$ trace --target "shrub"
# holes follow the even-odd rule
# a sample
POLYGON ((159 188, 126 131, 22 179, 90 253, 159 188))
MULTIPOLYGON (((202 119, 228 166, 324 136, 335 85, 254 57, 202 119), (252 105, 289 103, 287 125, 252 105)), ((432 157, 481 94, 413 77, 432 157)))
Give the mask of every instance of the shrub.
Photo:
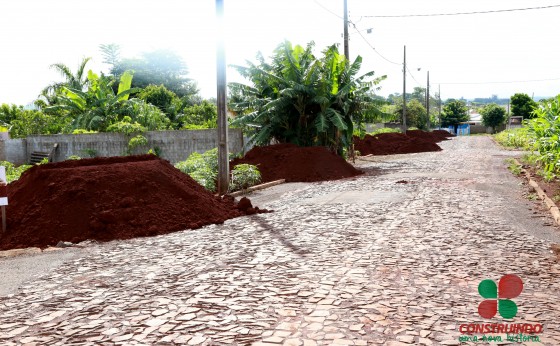
POLYGON ((218 157, 217 159, 218 152, 217 147, 202 154, 195 152, 190 155, 185 161, 179 162, 174 166, 184 173, 188 175, 208 190, 214 192, 216 189, 216 183, 218 167, 218 157))
POLYGON ((136 136, 130 139, 128 145, 129 151, 132 152, 134 148, 144 145, 148 145, 148 141, 146 137, 142 135, 136 135, 136 136))
POLYGON ((107 132, 115 132, 124 134, 128 136, 138 133, 143 133, 147 131, 147 128, 143 126, 137 122, 132 122, 132 118, 125 116, 122 121, 117 122, 112 124, 107 128, 107 132))
POLYGON ((539 152, 539 162, 543 165, 543 169, 548 172, 555 173, 560 173, 560 143, 559 139, 560 133, 560 94, 556 98, 538 106, 534 112, 535 118, 528 121, 529 133, 534 139, 534 148, 539 152))
POLYGON ((231 173, 231 183, 229 187, 230 191, 244 190, 259 183, 261 180, 261 176, 260 172, 256 166, 248 164, 239 164, 234 167, 231 173))
POLYGON ((369 133, 368 134, 372 136, 383 133, 400 133, 400 129, 388 128, 379 128, 381 129, 377 129, 369 133))
POLYGON ((72 134, 87 134, 98 133, 98 131, 89 130, 80 128, 81 129, 76 129, 72 131, 72 134))
MULTIPOLYGON (((216 188, 218 173, 218 149, 214 148, 202 154, 195 152, 190 155, 186 160, 178 163, 174 166, 186 174, 187 174, 205 188, 210 191, 215 192, 216 188)), ((236 166, 232 173, 232 178, 230 191, 240 189, 244 189, 256 184, 260 181, 260 173, 256 166, 241 164, 236 166)), ((229 156, 230 161, 236 154, 231 152, 229 156)))
POLYGON ((529 135, 527 127, 512 129, 503 131, 498 133, 494 135, 494 139, 501 145, 505 147, 515 148, 526 149, 530 148, 531 144, 531 139, 529 135))
POLYGON ((0 161, 0 166, 4 166, 6 170, 6 175, 7 183, 10 183, 16 180, 20 177, 23 172, 32 167, 32 165, 24 165, 16 166, 12 163, 7 161, 0 161))

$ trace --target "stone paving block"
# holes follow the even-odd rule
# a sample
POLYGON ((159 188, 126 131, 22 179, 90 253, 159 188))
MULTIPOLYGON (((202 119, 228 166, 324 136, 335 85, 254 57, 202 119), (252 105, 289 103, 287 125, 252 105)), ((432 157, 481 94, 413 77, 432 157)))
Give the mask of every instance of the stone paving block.
POLYGON ((542 225, 547 219, 538 213, 536 205, 522 198, 523 186, 506 170, 503 158, 516 154, 498 149, 487 136, 457 138, 441 143, 444 150, 439 152, 367 158, 371 161, 357 161, 366 174, 350 179, 301 185, 264 206, 276 212, 229 220, 221 224, 161 236, 87 245, 87 254, 21 286, 18 292, 0 299, 0 340, 2 345, 36 343, 40 345, 93 344, 142 344, 305 345, 459 345, 459 324, 485 322, 476 312, 481 299, 476 286, 482 279, 497 280, 506 273, 515 273, 522 278, 524 286, 520 297, 512 299, 519 305, 515 321, 546 324, 542 339, 544 344, 560 345, 560 311, 556 305, 560 298, 560 265, 549 249, 555 235, 560 240, 559 228, 542 225), (355 196, 361 203, 350 203, 355 196))

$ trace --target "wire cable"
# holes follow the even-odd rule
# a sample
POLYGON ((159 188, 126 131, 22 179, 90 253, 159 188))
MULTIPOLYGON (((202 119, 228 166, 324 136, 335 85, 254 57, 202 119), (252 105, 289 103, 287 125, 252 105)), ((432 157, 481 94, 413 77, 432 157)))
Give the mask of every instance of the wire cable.
POLYGON ((361 32, 356 28, 354 23, 352 23, 354 30, 356 30, 356 34, 357 32, 362 38, 375 53, 388 62, 392 64, 398 65, 402 65, 402 63, 398 63, 390 60, 388 59, 376 50, 367 39, 363 36, 361 32))
POLYGON ((341 16, 332 11, 319 2, 320 1, 314 0, 315 3, 328 12, 341 19, 343 20, 345 19, 341 16))
POLYGON ((421 87, 422 87, 422 86, 416 79, 408 67, 408 65, 406 68, 409 73, 409 74, 416 83, 421 87))
POLYGON ((424 17, 447 16, 467 15, 486 14, 496 13, 511 12, 519 11, 536 10, 540 10, 560 7, 560 5, 551 5, 547 6, 543 6, 523 8, 511 9, 494 10, 482 11, 464 12, 448 13, 420 14, 391 15, 362 15, 362 17, 369 18, 396 18, 419 17, 424 17))

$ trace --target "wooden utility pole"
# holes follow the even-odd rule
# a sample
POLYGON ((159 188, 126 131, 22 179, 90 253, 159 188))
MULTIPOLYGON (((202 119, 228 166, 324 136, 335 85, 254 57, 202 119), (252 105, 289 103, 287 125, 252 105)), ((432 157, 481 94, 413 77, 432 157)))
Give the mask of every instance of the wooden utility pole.
POLYGON ((402 131, 405 135, 407 130, 406 115, 406 46, 404 46, 403 75, 403 93, 402 97, 403 101, 403 111, 402 118, 403 116, 402 122, 403 126, 402 131))
POLYGON ((216 52, 217 60, 217 113, 218 117, 217 122, 218 146, 218 175, 217 188, 218 194, 222 195, 228 193, 229 175, 228 135, 226 92, 227 88, 226 81, 226 66, 225 55, 224 32, 224 0, 216 0, 216 15, 218 27, 217 34, 217 48, 216 52))
POLYGON ((430 128, 430 88, 429 75, 429 71, 427 71, 427 83, 426 100, 427 118, 427 129, 429 132, 430 128))
POLYGON ((346 58, 348 62, 350 61, 349 56, 349 44, 348 23, 348 17, 347 0, 343 0, 344 4, 344 29, 343 33, 344 37, 344 53, 346 58))
POLYGON ((438 84, 438 90, 439 108, 439 127, 440 129, 442 124, 441 117, 441 111, 442 113, 441 106, 442 105, 441 98, 441 86, 442 85, 438 84))

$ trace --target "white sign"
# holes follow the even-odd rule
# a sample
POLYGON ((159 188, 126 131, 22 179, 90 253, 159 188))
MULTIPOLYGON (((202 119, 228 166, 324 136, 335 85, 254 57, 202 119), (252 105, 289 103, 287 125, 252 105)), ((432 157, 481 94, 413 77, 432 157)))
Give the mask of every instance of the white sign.
POLYGON ((0 206, 4 206, 8 205, 7 188, 7 183, 5 166, 0 166, 0 206))

